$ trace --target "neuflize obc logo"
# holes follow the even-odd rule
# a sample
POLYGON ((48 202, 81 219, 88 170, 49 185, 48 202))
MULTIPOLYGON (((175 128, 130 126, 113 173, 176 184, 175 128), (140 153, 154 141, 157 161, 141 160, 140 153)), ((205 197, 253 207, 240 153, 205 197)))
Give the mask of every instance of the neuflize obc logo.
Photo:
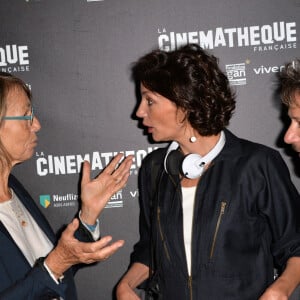
POLYGON ((50 195, 40 195, 39 199, 40 201, 40 205, 44 207, 44 208, 48 208, 51 203, 51 200, 50 195))

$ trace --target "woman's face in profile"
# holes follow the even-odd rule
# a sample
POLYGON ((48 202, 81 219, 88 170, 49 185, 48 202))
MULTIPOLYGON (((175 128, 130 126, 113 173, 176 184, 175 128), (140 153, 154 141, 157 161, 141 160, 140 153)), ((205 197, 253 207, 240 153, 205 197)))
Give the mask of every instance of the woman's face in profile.
POLYGON ((143 125, 148 128, 148 133, 152 134, 152 137, 154 141, 158 142, 176 140, 180 140, 180 137, 183 136, 187 125, 186 121, 183 121, 185 117, 185 113, 179 108, 173 102, 159 94, 151 91, 142 85, 141 86, 141 94, 142 98, 139 106, 136 112, 137 117, 141 118, 143 121, 143 125))
MULTIPOLYGON (((12 160, 11 163, 13 165, 26 160, 32 157, 35 148, 37 144, 37 138, 36 134, 41 128, 40 124, 37 118, 35 116, 31 125, 31 120, 3 120, 0 129, 0 135, 1 141, 6 150, 10 155, 12 160)), ((8 93, 6 101, 7 107, 6 116, 25 116, 31 114, 31 103, 28 97, 23 89, 19 87, 13 87, 8 93)))

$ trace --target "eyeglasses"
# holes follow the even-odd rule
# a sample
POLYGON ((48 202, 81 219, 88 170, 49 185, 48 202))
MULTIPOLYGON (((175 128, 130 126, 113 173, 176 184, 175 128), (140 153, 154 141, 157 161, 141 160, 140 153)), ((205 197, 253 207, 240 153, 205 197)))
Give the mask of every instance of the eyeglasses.
POLYGON ((30 125, 32 125, 34 117, 34 113, 32 105, 31 108, 31 113, 30 115, 22 116, 5 116, 1 118, 4 120, 30 120, 30 125))

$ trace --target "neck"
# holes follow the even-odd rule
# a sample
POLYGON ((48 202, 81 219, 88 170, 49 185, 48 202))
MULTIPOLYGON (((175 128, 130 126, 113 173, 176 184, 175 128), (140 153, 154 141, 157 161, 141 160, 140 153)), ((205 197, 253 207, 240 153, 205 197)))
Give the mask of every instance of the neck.
POLYGON ((0 203, 3 202, 10 200, 12 196, 11 193, 10 189, 8 185, 8 179, 10 172, 3 170, 1 170, 0 183, 0 203))
POLYGON ((189 142, 180 143, 179 141, 180 148, 184 155, 186 155, 192 153, 196 153, 200 155, 202 157, 209 153, 215 146, 219 140, 220 138, 221 133, 219 133, 219 134, 211 136, 198 136, 196 142, 194 143, 189 142))

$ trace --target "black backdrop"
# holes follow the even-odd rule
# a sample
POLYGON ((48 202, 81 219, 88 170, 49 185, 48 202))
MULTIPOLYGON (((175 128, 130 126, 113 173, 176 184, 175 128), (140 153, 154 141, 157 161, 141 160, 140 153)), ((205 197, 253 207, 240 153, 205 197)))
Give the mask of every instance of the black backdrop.
POLYGON ((185 0, 107 0, 99 1, 77 0, 2 0, 0 6, 0 70, 12 72, 26 81, 31 87, 37 114, 43 126, 39 134, 39 144, 33 159, 15 168, 14 172, 29 190, 55 230, 71 220, 77 209, 77 191, 80 163, 85 157, 91 160, 95 176, 115 153, 121 151, 134 154, 135 160, 127 187, 114 196, 101 217, 102 234, 111 234, 116 239, 126 239, 126 245, 109 260, 81 271, 76 278, 80 299, 111 299, 116 282, 126 270, 133 245, 138 240, 138 199, 137 174, 142 158, 159 145, 151 144, 133 117, 136 104, 134 85, 130 79, 130 64, 151 49, 161 47, 167 50, 186 42, 195 42, 210 50, 219 58, 222 69, 226 72, 237 95, 237 109, 229 128, 238 135, 267 145, 280 150, 290 169, 292 178, 299 190, 300 184, 295 162, 282 143, 282 133, 286 125, 282 117, 276 87, 276 76, 285 63, 299 57, 299 32, 300 0, 255 0, 251 1, 185 0))

